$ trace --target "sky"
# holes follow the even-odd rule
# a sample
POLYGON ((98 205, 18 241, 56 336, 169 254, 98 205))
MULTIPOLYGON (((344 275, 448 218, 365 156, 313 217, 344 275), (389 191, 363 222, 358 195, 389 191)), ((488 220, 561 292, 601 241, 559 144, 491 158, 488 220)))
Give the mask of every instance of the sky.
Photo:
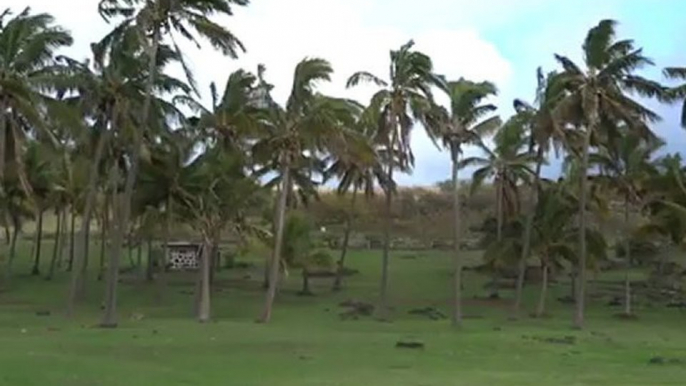
MULTIPOLYGON (((237 61, 224 57, 206 44, 199 49, 187 44, 187 54, 206 102, 210 81, 222 86, 230 73, 241 68, 255 71, 259 63, 266 64, 268 81, 275 85, 274 98, 284 102, 289 92, 295 65, 305 57, 320 57, 332 62, 335 73, 331 83, 321 85, 320 90, 335 96, 350 97, 366 103, 375 90, 371 85, 346 91, 345 81, 354 71, 363 70, 388 77, 389 52, 413 38, 417 48, 432 57, 436 71, 452 79, 490 80, 499 87, 499 95, 491 101, 500 107, 498 114, 505 119, 513 113, 511 105, 514 98, 532 99, 535 91, 537 66, 542 66, 546 71, 556 69, 553 53, 566 55, 577 61, 581 60, 581 45, 588 29, 604 18, 619 20, 618 34, 619 38, 632 38, 657 65, 644 71, 643 75, 662 81, 661 68, 669 66, 686 66, 686 48, 683 44, 686 28, 683 18, 686 11, 686 0, 439 0, 252 0, 249 7, 236 9, 233 17, 219 20, 245 44, 247 51, 237 61)), ((89 57, 89 43, 98 40, 111 29, 97 14, 97 0, 2 0, 2 5, 18 12, 28 6, 35 12, 48 12, 55 16, 58 23, 72 32, 76 43, 64 53, 80 60, 89 57)), ((450 161, 447 153, 439 151, 418 126, 413 134, 412 144, 416 159, 414 172, 397 177, 402 185, 429 185, 449 177, 450 161)), ((686 148, 686 135, 679 126, 679 107, 645 102, 663 117, 654 130, 668 142, 665 151, 674 152, 686 148)), ((544 173, 550 175, 559 172, 559 162, 552 161, 544 173)))

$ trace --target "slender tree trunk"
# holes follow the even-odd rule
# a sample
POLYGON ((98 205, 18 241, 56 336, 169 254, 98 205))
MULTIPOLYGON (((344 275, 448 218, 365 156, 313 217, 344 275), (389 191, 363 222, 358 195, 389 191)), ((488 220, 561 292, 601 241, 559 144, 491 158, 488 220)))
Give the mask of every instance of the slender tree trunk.
POLYGON ((169 258, 169 243, 174 210, 173 205, 173 200, 171 197, 167 197, 166 208, 165 221, 163 233, 163 247, 162 256, 159 257, 158 264, 158 270, 156 300, 158 303, 162 301, 166 285, 165 276, 166 264, 169 258))
POLYGON ((354 213, 358 188, 356 184, 353 189, 350 207, 350 213, 347 215, 342 248, 341 251, 341 255, 337 263, 337 270, 333 285, 333 291, 341 291, 342 283, 345 267, 345 259, 347 254, 354 213))
MULTIPOLYGON (((504 220, 503 211, 504 179, 501 172, 501 174, 496 181, 496 212, 497 232, 496 237, 498 243, 501 243, 503 239, 503 224, 504 220)), ((499 279, 500 273, 497 266, 497 261, 494 261, 491 294, 491 298, 499 298, 499 279)))
POLYGON ((282 169, 282 184, 278 203, 277 204, 277 211, 275 220, 276 224, 275 229, 275 242, 271 261, 269 265, 269 269, 268 286, 264 308, 261 316, 258 322, 268 323, 271 319, 273 304, 278 284, 284 228, 288 193, 290 189, 290 166, 288 162, 284 162, 282 169))
POLYGON ((146 281, 150 282, 154 281, 154 265, 153 254, 152 241, 152 237, 148 237, 146 242, 147 246, 147 250, 146 271, 146 281))
MULTIPOLYGON (((94 157, 89 171, 82 222, 78 240, 74 239, 74 212, 72 215, 72 244, 70 252, 70 260, 71 280, 67 306, 67 315, 72 315, 78 300, 83 299, 85 294, 85 285, 86 255, 88 251, 88 246, 91 218, 97 195, 97 185, 99 177, 99 165, 102 159, 109 135, 110 130, 104 130, 97 142, 94 157)), ((113 131, 116 127, 116 123, 114 118, 111 126, 113 131)), ((115 112, 112 116, 116 116, 115 112)))
POLYGON ((211 262, 211 242, 207 236, 205 236, 202 249, 201 268, 202 276, 201 283, 200 300, 198 310, 198 321, 201 323, 206 323, 210 321, 211 315, 211 286, 210 282, 211 262))
MULTIPOLYGON (((2 188, 4 189, 4 185, 6 161, 7 139, 7 133, 9 129, 9 122, 6 105, 7 106, 5 98, 9 97, 3 97, 0 101, 0 180, 3 184, 2 188)), ((7 243, 11 244, 11 240, 7 243)))
POLYGON ((8 246, 11 242, 11 235, 10 226, 8 225, 4 227, 4 228, 6 243, 8 246))
MULTIPOLYGON (((587 251, 586 235, 587 225, 587 215, 586 211, 587 203, 587 173, 589 160, 590 137, 592 132, 596 127, 596 118, 593 118, 591 126, 587 130, 584 141, 583 150, 582 169, 580 185, 580 203, 579 222, 580 226, 579 245, 580 245, 578 281, 576 299, 576 309, 574 315, 574 327, 581 329, 584 324, 585 296, 587 251)), ((598 114, 597 113, 593 113, 594 117, 598 114)), ((597 102, 595 107, 597 108, 597 102)))
POLYGON ((545 308, 547 296, 548 282, 548 270, 549 272, 548 266, 546 262, 542 262, 542 277, 541 290, 538 304, 535 316, 538 318, 542 317, 545 313, 545 308))
POLYGON ((69 242, 69 224, 67 216, 68 216, 69 210, 65 208, 62 212, 62 228, 60 244, 59 256, 57 262, 57 268, 60 269, 65 265, 64 257, 68 254, 69 242))
POLYGON ((302 285, 301 294, 304 295, 308 295, 312 294, 309 284, 309 273, 307 267, 302 268, 302 285))
MULTIPOLYGON (((268 256, 265 258, 264 271, 263 287, 265 290, 269 288, 270 264, 272 256, 268 256)), ((278 216, 279 209, 278 205, 274 205, 274 210, 273 217, 271 225, 271 230, 273 235, 277 234, 276 233, 276 223, 277 223, 276 219, 278 216)), ((274 202, 278 201, 278 197, 281 197, 281 186, 277 184, 276 198, 274 202)))
POLYGON ((38 209, 38 217, 36 233, 35 238, 35 252, 33 266, 31 272, 31 276, 36 276, 40 275, 40 264, 42 240, 43 222, 43 217, 44 213, 43 209, 38 209))
POLYGON ((57 220, 56 229, 54 240, 52 255, 48 275, 46 276, 46 280, 50 280, 53 278, 59 254, 62 228, 62 210, 56 210, 55 212, 57 220))
POLYGON ((391 113, 391 127, 393 131, 390 140, 387 144, 387 164, 388 170, 387 174, 388 180, 388 185, 385 189, 385 207, 386 215, 383 232, 382 268, 380 286, 380 298, 377 316, 378 320, 385 320, 389 319, 388 300, 389 265, 390 261, 391 233, 393 223, 392 212, 392 201, 394 186, 393 174, 394 170, 394 159, 393 152, 395 144, 397 140, 397 121, 394 113, 391 113))
POLYGON ((453 300, 452 325, 455 327, 461 327, 462 323, 462 271, 461 242, 461 224, 459 188, 459 156, 460 150, 457 148, 452 151, 452 166, 453 210, 453 246, 454 250, 453 261, 453 300))
POLYGON ((101 281, 105 273, 105 261, 106 249, 109 226, 109 217, 110 199, 106 194, 104 205, 102 220, 101 219, 100 249, 99 264, 97 280, 101 281))
POLYGON ((17 219, 13 220, 13 224, 14 222, 13 231, 12 238, 11 238, 9 255, 6 267, 5 276, 5 280, 6 286, 10 287, 10 282, 12 277, 12 273, 13 263, 15 259, 16 253, 16 244, 17 240, 20 230, 19 223, 17 219))
POLYGON ((629 227, 630 227, 629 209, 630 203, 628 193, 625 198, 624 217, 626 233, 625 238, 625 251, 626 267, 624 287, 625 296, 624 303, 624 314, 628 316, 632 314, 632 301, 631 288, 630 275, 632 263, 631 260, 631 247, 629 227))
POLYGON ((119 191, 119 167, 115 164, 111 173, 112 195, 112 219, 111 228, 112 238, 106 277, 105 310, 100 325, 107 328, 113 328, 117 327, 117 289, 119 277, 119 268, 122 251, 124 233, 126 229, 126 222, 121 218, 125 216, 125 211, 122 207, 126 205, 125 199, 119 191))
POLYGON ((537 161, 535 170, 534 181, 532 188, 531 206, 527 215, 522 252, 518 266, 518 274, 517 278, 515 299, 513 313, 515 317, 520 313, 522 298, 527 262, 530 256, 531 250, 531 241, 534 219, 539 198, 540 180, 540 176, 543 159, 542 149, 539 148, 537 156, 537 161))
POLYGON ((71 209, 72 209, 70 221, 70 233, 69 254, 69 258, 68 262, 67 271, 71 272, 73 271, 73 267, 75 255, 75 227, 76 213, 76 209, 73 205, 71 209))
POLYGON ((142 240, 138 240, 136 247, 136 257, 138 269, 138 273, 141 281, 144 281, 146 276, 145 272, 146 272, 143 268, 142 251, 142 247, 143 245, 142 240))

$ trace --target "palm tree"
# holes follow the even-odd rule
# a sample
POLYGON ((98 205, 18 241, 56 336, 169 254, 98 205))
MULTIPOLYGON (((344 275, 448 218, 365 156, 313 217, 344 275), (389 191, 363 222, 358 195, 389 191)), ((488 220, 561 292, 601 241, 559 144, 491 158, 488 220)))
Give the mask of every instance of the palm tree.
POLYGON ((375 126, 378 119, 378 111, 366 109, 358 119, 355 129, 360 132, 359 141, 353 142, 349 152, 333 158, 324 175, 324 181, 334 178, 338 179, 337 191, 338 195, 344 195, 352 189, 352 195, 346 217, 344 233, 340 256, 337 263, 336 275, 332 288, 334 292, 341 289, 350 236, 355 216, 357 194, 361 190, 367 198, 373 196, 375 183, 383 186, 387 183, 379 155, 374 151, 373 138, 375 126))
MULTIPOLYGON (((131 164, 126 177, 121 218, 122 224, 116 229, 121 230, 129 222, 131 202, 138 171, 143 140, 146 134, 151 134, 151 128, 159 126, 160 116, 151 116, 158 78, 167 77, 159 72, 159 57, 164 46, 164 39, 168 34, 177 59, 181 64, 191 87, 195 89, 192 73, 183 60, 183 55, 171 33, 175 32, 199 46, 199 41, 192 31, 209 42, 223 53, 236 58, 238 50, 243 50, 242 44, 231 32, 209 18, 216 14, 232 16, 232 5, 248 5, 248 0, 175 0, 171 1, 157 0, 101 0, 99 7, 101 15, 107 20, 113 17, 125 17, 123 21, 108 35, 103 40, 103 44, 107 45, 118 40, 132 29, 136 31, 135 35, 146 37, 137 41, 142 47, 147 64, 145 94, 143 105, 137 120, 138 127, 132 130, 132 136, 130 156, 131 164)), ((113 312, 106 311, 103 325, 115 325, 113 312)), ((120 241, 116 232, 112 243, 116 244, 120 241)), ((107 297, 113 299, 115 295, 111 294, 107 297)), ((120 253, 118 246, 114 253, 120 253)), ((115 261, 120 257, 112 256, 115 261)))
POLYGON ((618 122, 624 124, 644 138, 650 137, 650 131, 645 121, 656 121, 659 117, 655 113, 629 97, 625 92, 635 92, 641 95, 651 97, 664 97, 664 86, 634 74, 636 70, 647 65, 652 65, 652 61, 645 57, 640 48, 635 48, 633 40, 617 40, 615 36, 616 21, 611 20, 603 20, 589 31, 583 45, 585 70, 566 57, 558 55, 554 56, 563 68, 561 81, 567 91, 567 95, 557 104, 555 116, 567 124, 582 128, 583 142, 578 152, 581 159, 579 224, 581 228, 579 235, 580 254, 579 269, 579 284, 577 290, 574 326, 582 329, 584 321, 586 255, 587 244, 586 239, 587 218, 586 214, 587 196, 587 171, 589 164, 589 150, 591 146, 601 144, 602 138, 617 136, 616 127, 618 122))
MULTIPOLYGON (((552 72, 545 75, 540 67, 537 70, 537 84, 535 101, 533 105, 519 99, 515 99, 514 106, 517 116, 526 127, 530 134, 530 152, 536 154, 535 159, 534 179, 531 188, 531 208, 536 208, 540 189, 541 169, 551 149, 555 149, 556 155, 568 142, 568 137, 573 136, 574 132, 557 123, 553 117, 553 111, 556 105, 564 94, 556 73, 552 72)), ((518 266, 515 300, 513 310, 513 317, 516 317, 520 310, 526 269, 526 263, 531 253, 531 241, 535 210, 531 209, 527 211, 522 253, 518 266)))
POLYGON ((28 7, 16 16, 8 20, 12 13, 7 9, 0 13, 0 180, 5 172, 6 153, 14 154, 19 169, 22 188, 31 191, 23 167, 21 156, 25 138, 25 129, 39 130, 43 136, 50 138, 50 133, 46 126, 41 106, 45 106, 44 102, 47 97, 44 91, 53 91, 60 80, 59 67, 55 62, 55 52, 64 47, 71 45, 73 41, 69 33, 60 27, 54 25, 54 18, 48 14, 31 14, 28 7), (13 143, 13 149, 6 148, 13 143))
POLYGON ((385 188, 386 202, 386 220, 384 226, 384 235, 379 312, 378 316, 382 319, 387 318, 388 308, 388 272, 391 230, 392 226, 392 196, 395 190, 393 174, 396 169, 406 170, 413 164, 414 158, 411 148, 410 137, 415 121, 423 122, 431 138, 435 138, 434 131, 427 123, 426 117, 434 105, 431 87, 437 86, 445 91, 445 83, 442 77, 435 75, 431 58, 423 53, 413 50, 414 42, 410 41, 396 50, 390 52, 390 73, 387 81, 368 72, 357 72, 348 79, 347 86, 352 87, 364 82, 370 82, 382 88, 371 98, 370 107, 381 113, 375 141, 384 146, 386 175, 389 182, 385 188))
POLYGON ((346 148, 350 128, 353 124, 358 107, 349 101, 327 97, 316 92, 316 84, 322 81, 329 81, 333 70, 328 62, 322 59, 303 59, 296 67, 294 75, 293 86, 285 107, 278 106, 267 96, 267 114, 264 119, 264 136, 256 143, 251 152, 257 164, 277 166, 280 179, 278 201, 276 205, 274 247, 269 270, 269 283, 263 312, 259 320, 266 323, 271 319, 273 301, 277 289, 283 241, 283 231, 288 200, 292 184, 292 171, 310 167, 310 163, 306 162, 308 155, 343 152, 346 148))
POLYGON ((649 197, 644 197, 647 189, 651 185, 651 178, 657 171, 651 162, 655 152, 664 144, 660 141, 653 141, 647 142, 633 133, 627 132, 620 137, 614 139, 595 153, 589 155, 590 165, 599 167, 605 172, 601 177, 603 181, 613 189, 624 202, 624 256, 626 264, 624 312, 626 316, 632 316, 630 275, 631 261, 631 246, 632 226, 630 222, 630 212, 634 209, 641 210, 645 202, 649 197))
MULTIPOLYGON (((666 100, 672 102, 681 101, 682 103, 680 123, 682 128, 686 128, 686 83, 684 83, 667 90, 666 100)), ((668 67, 664 69, 665 76, 669 79, 682 81, 686 80, 686 67, 668 67)))
POLYGON ((450 108, 437 107, 435 113, 430 114, 430 119, 437 121, 431 125, 440 128, 438 132, 442 139, 443 144, 450 152, 452 168, 453 222, 453 244, 454 248, 453 269, 453 302, 452 325, 458 327, 462 322, 461 291, 462 261, 460 255, 460 235, 461 231, 459 189, 459 166, 464 146, 475 144, 483 146, 482 139, 490 135, 502 125, 499 117, 490 115, 497 109, 495 105, 482 102, 486 99, 497 94, 496 86, 489 81, 477 82, 461 79, 447 83, 447 88, 450 99, 450 108))
MULTIPOLYGON (((564 260, 570 263, 578 262, 578 251, 574 244, 578 237, 579 227, 575 225, 574 219, 576 212, 578 197, 570 193, 564 184, 549 183, 542 187, 534 212, 534 226, 532 231, 530 244, 532 253, 540 259, 541 277, 541 289, 538 304, 534 315, 541 318, 545 314, 549 277, 551 269, 562 269, 564 260)), ((589 240, 589 253, 598 259, 604 258, 607 248, 602 233, 592 230, 587 230, 587 236, 589 240)))

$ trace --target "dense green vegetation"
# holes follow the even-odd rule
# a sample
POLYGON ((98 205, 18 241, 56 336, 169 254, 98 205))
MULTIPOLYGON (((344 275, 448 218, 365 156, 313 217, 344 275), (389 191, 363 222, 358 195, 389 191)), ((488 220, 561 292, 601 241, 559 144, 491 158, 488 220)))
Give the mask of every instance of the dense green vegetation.
MULTIPOLYGON (((663 143, 650 126, 661 118, 644 103, 683 103, 686 86, 671 87, 641 76, 640 69, 655 65, 634 41, 616 36, 614 20, 602 20, 583 38, 581 64, 556 54, 558 68, 536 71, 537 85, 530 102, 517 98, 512 116, 500 117, 493 102, 498 85, 464 79, 450 80, 435 72, 430 57, 416 50, 412 40, 390 52, 389 73, 382 77, 363 71, 350 75, 348 88, 367 82, 379 88, 367 103, 321 94, 317 86, 332 79, 335 65, 321 58, 304 58, 293 71, 290 94, 282 104, 272 98, 267 68, 235 70, 220 86, 212 82, 208 104, 203 102, 177 41, 203 42, 233 59, 245 50, 240 40, 216 20, 249 0, 101 0, 97 10, 112 26, 111 32, 92 44, 92 57, 82 62, 59 54, 73 39, 49 14, 6 9, 0 16, 0 224, 5 229, 0 294, 0 359, 12 369, 2 380, 8 383, 121 384, 120 372, 162 384, 217 383, 232 375, 246 384, 350 384, 446 384, 460 371, 460 384, 570 383, 573 378, 584 384, 673 384, 683 376, 682 334, 670 339, 682 316, 672 308, 686 307, 683 277, 686 269, 679 256, 686 234, 686 172, 680 156, 660 153, 663 143), (404 189, 396 185, 397 174, 410 172, 415 164, 410 134, 423 129, 448 154, 453 173, 435 189, 404 189), (193 240, 202 246, 198 272, 172 272, 168 268, 170 241, 193 240), (540 170, 555 154, 564 158, 564 171, 557 180, 545 179, 540 170), (103 354, 119 362, 92 362, 74 371, 73 364, 103 354), (89 329, 101 311, 98 327, 126 327, 112 333, 89 329), (274 364, 268 371, 253 370, 258 359, 274 364), (484 356, 492 357, 499 369, 480 367, 484 356), (393 344, 425 345, 424 350, 393 348, 393 344), (46 369, 40 377, 30 372, 36 360, 46 369), (190 363, 206 370, 191 374, 181 365, 190 363), (182 320, 190 314, 203 323, 203 327, 182 320), (340 315, 338 303, 348 299, 349 310, 340 315), (183 68, 184 77, 172 77, 171 67, 183 68), (643 368, 651 360, 670 369, 643 368), (449 97, 446 105, 437 104, 438 95, 449 97), (603 362, 598 372, 581 371, 603 362), (236 374, 222 372, 229 363, 236 374)), ((666 78, 686 79, 686 68, 666 68, 666 78)))

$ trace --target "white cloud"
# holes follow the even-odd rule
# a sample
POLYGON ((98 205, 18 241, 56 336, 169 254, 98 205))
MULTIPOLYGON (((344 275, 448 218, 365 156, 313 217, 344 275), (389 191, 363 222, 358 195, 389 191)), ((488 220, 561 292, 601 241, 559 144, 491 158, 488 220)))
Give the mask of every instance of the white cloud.
MULTIPOLYGON (((423 24, 420 17, 413 24, 395 23, 380 12, 383 1, 355 0, 255 0, 247 9, 237 9, 235 17, 223 21, 245 44, 249 52, 238 60, 230 60, 213 51, 207 44, 201 51, 189 46, 188 55, 202 90, 207 90, 209 83, 214 80, 220 87, 231 72, 239 68, 254 70, 259 62, 266 64, 268 80, 275 85, 275 98, 280 101, 286 100, 295 65, 306 56, 324 58, 331 62, 336 72, 332 83, 322 85, 321 90, 335 95, 352 97, 366 103, 374 90, 372 86, 352 90, 345 90, 345 81, 354 71, 367 70, 382 76, 388 75, 389 50, 396 48, 411 38, 417 42, 417 48, 433 57, 437 71, 452 79, 462 76, 475 80, 489 79, 496 82, 501 89, 507 87, 511 77, 511 66, 499 53, 495 46, 484 40, 475 29, 464 24, 453 29, 433 27, 430 22, 423 24)), ((9 0, 8 6, 18 11, 28 4, 36 11, 50 12, 56 16, 58 22, 73 32, 77 44, 67 53, 79 59, 87 57, 89 44, 104 35, 110 28, 98 17, 94 0, 9 0)), ((418 164, 413 175, 399 179, 405 184, 429 183, 448 175, 449 166, 446 154, 440 154, 427 137, 418 132, 412 140, 418 164)), ((435 5, 449 7, 445 1, 437 0, 435 5)), ((442 11, 434 6, 434 13, 442 11)))

